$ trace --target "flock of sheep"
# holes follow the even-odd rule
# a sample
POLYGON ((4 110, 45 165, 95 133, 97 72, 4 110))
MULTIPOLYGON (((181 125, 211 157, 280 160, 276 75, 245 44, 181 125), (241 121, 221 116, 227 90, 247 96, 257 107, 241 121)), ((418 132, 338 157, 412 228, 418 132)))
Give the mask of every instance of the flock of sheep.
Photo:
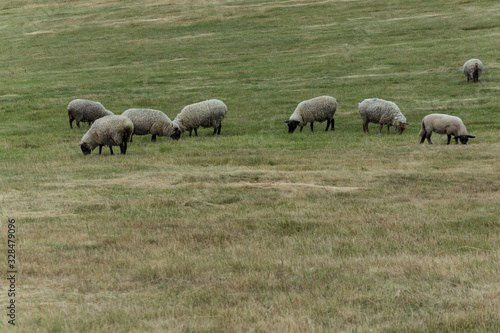
POLYGON ((213 99, 189 105, 183 108, 172 122, 164 112, 158 110, 137 108, 129 109, 118 115, 106 109, 101 103, 83 99, 75 99, 69 103, 67 110, 71 129, 74 120, 79 128, 81 122, 88 122, 91 127, 81 140, 80 146, 84 155, 90 154, 92 150, 99 146, 99 155, 103 146, 109 146, 111 155, 113 153, 112 146, 120 146, 121 153, 125 155, 127 148, 127 143, 132 141, 133 135, 152 135, 151 141, 156 141, 156 136, 167 136, 177 141, 183 132, 189 131, 190 137, 193 129, 197 137, 197 127, 214 127, 214 134, 220 134, 223 120, 227 112, 227 107, 221 100, 213 99))
MULTIPOLYGON (((69 103, 67 109, 71 128, 74 120, 79 128, 81 122, 88 122, 91 127, 82 138, 80 146, 84 155, 90 154, 92 150, 99 146, 99 155, 103 146, 109 146, 111 155, 113 153, 112 146, 119 146, 122 155, 126 153, 128 142, 132 142, 132 135, 144 135, 151 134, 153 143, 157 136, 167 136, 177 141, 183 132, 188 131, 190 136, 193 129, 197 137, 197 128, 202 127, 206 128, 210 127, 214 128, 213 135, 220 134, 223 120, 227 112, 227 107, 221 100, 213 99, 185 106, 172 122, 163 111, 148 109, 128 109, 118 116, 103 107, 102 103, 81 99, 75 99, 69 103)), ((333 117, 337 108, 337 102, 335 98, 328 96, 322 96, 300 102, 288 121, 288 133, 292 133, 299 126, 301 131, 309 122, 312 132, 314 121, 321 122, 327 121, 326 131, 334 129, 335 122, 333 117)), ((363 132, 369 132, 368 123, 376 123, 380 125, 380 133, 386 124, 389 131, 392 125, 398 133, 402 134, 408 124, 405 117, 395 103, 381 99, 376 98, 363 100, 358 106, 359 113, 363 122, 363 132)), ((456 143, 467 144, 468 139, 475 137, 467 134, 467 130, 461 119, 457 117, 443 114, 430 114, 423 118, 419 135, 423 144, 426 138, 428 143, 432 144, 430 139, 432 132, 447 135, 449 145, 453 134, 456 143)), ((463 74, 467 77, 467 81, 477 82, 483 71, 483 65, 479 59, 470 59, 463 65, 463 74)))

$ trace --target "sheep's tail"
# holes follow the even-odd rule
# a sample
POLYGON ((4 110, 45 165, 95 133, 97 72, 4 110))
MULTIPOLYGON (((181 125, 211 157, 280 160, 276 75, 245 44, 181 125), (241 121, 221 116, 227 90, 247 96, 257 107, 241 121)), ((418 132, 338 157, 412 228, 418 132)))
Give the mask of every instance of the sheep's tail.
POLYGON ((426 133, 424 121, 422 119, 421 131, 420 129, 419 136, 421 137, 425 136, 426 133))
POLYGON ((476 61, 474 70, 473 75, 473 80, 474 82, 478 82, 479 74, 479 65, 476 61))
POLYGON ((132 134, 133 134, 133 130, 126 128, 123 132, 122 142, 131 142, 132 134))

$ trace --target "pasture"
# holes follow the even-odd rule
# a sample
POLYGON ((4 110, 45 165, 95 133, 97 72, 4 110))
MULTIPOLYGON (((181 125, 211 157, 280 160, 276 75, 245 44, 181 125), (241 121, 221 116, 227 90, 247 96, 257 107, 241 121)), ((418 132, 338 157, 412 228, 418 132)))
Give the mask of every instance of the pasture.
MULTIPOLYGON (((0 4, 0 231, 4 259, 7 263, 7 220, 16 219, 16 332, 500 332, 500 146, 499 142, 500 80, 500 5, 499 1, 271 0, 147 0, 107 1, 15 0, 0 4), (214 97, 223 100, 229 108, 219 136, 211 136, 212 129, 198 129, 198 138, 184 133, 178 142, 160 136, 154 144, 148 136, 135 136, 125 155, 109 155, 109 148, 84 157, 78 145, 88 126, 70 129, 65 106, 74 98, 94 99, 116 114, 133 107, 161 109, 172 119, 186 105, 214 97), (378 124, 369 124, 370 134, 364 134, 356 105, 366 98, 381 98, 395 102, 411 124, 402 135, 378 133, 378 124), (300 101, 325 94, 338 101, 334 131, 324 132, 326 122, 288 135, 285 122, 300 101), (473 138, 468 145, 446 145, 446 136, 433 134, 433 145, 419 143, 420 121, 429 113, 445 113, 461 117, 473 138), (468 83, 460 70, 469 58, 481 58, 485 68, 478 84, 468 83)), ((0 330, 12 329, 4 309, 0 318, 0 330)), ((5 309, 10 299, 3 291, 0 304, 5 309)))

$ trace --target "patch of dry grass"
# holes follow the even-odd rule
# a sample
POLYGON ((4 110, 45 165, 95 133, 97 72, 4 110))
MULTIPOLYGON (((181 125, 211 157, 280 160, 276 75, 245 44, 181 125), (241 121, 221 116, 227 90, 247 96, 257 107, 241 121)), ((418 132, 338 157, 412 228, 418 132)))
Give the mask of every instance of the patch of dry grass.
MULTIPOLYGON (((127 331, 133 326, 146 330, 188 331, 208 330, 237 331, 253 329, 265 331, 347 331, 363 327, 372 330, 430 330, 453 329, 461 331, 473 327, 494 327, 496 321, 498 261, 498 210, 499 190, 497 148, 489 152, 473 145, 461 148, 461 154, 474 156, 482 162, 462 169, 454 165, 461 160, 453 153, 458 147, 421 147, 407 161, 382 159, 374 152, 364 151, 368 170, 339 168, 352 163, 348 154, 331 156, 328 152, 302 152, 302 157, 310 161, 307 170, 287 170, 297 157, 276 151, 273 156, 282 162, 276 166, 241 166, 238 160, 246 158, 237 153, 225 155, 233 162, 219 166, 184 166, 188 159, 182 158, 174 163, 163 154, 157 153, 152 156, 92 156, 79 167, 81 174, 70 172, 73 162, 48 162, 47 169, 60 169, 60 177, 42 176, 34 187, 3 192, 2 206, 18 219, 22 266, 19 301, 22 306, 23 327, 44 327, 56 330, 127 331), (131 171, 115 173, 124 162, 131 171), (449 155, 445 164, 441 155, 449 155)), ((24 168, 27 174, 40 170, 40 164, 24 168)))

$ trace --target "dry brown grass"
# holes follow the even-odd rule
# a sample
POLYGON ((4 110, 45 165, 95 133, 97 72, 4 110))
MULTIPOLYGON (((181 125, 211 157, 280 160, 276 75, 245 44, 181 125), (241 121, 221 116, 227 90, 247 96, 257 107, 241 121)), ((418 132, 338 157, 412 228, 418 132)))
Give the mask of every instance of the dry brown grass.
MULTIPOLYGON (((138 328, 145 331, 296 331, 311 332, 365 328, 376 331, 390 331, 400 327, 410 331, 451 329, 459 331, 491 324, 498 319, 498 234, 485 231, 498 229, 499 171, 498 146, 428 147, 415 145, 417 149, 406 159, 385 159, 368 151, 364 152, 367 170, 363 170, 350 155, 302 152, 302 158, 310 162, 300 170, 290 170, 296 157, 275 151, 273 157, 282 163, 274 166, 243 166, 245 155, 236 152, 223 155, 232 162, 214 167, 220 157, 212 157, 204 167, 183 156, 174 163, 163 154, 153 152, 153 156, 92 156, 80 166, 81 175, 72 171, 72 161, 47 162, 42 168, 58 171, 59 176, 46 175, 33 179, 13 176, 13 187, 3 193, 2 207, 20 222, 20 316, 27 331, 36 328, 67 331, 129 331, 138 328), (461 154, 477 157, 481 162, 474 165, 458 166, 450 153, 460 150, 461 154), (121 167, 138 171, 117 172, 121 167), (443 164, 442 154, 452 158, 443 164)), ((43 166, 36 164, 23 169, 23 174, 34 174, 43 166)))

